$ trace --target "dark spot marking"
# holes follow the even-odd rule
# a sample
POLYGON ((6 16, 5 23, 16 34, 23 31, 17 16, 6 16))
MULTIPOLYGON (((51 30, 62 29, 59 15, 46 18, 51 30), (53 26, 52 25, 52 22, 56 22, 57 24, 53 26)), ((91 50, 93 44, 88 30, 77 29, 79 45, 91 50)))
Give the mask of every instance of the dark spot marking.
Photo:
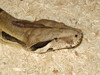
POLYGON ((56 70, 53 70, 53 73, 58 73, 60 71, 56 70))
POLYGON ((59 38, 54 38, 56 40, 59 38))
POLYGON ((48 51, 51 50, 53 50, 53 48, 49 48, 48 51))
POLYGON ((47 41, 39 42, 36 44, 32 46, 31 47, 32 51, 34 51, 39 48, 41 48, 45 46, 53 40, 49 40, 47 41))
POLYGON ((6 64, 6 62, 3 62, 3 64, 6 64))
POLYGON ((2 32, 2 37, 7 40, 14 42, 16 42, 22 45, 23 46, 25 46, 25 43, 21 41, 10 35, 4 32, 2 32))
POLYGON ((65 41, 69 44, 74 44, 74 41, 71 39, 69 39, 65 41))
POLYGON ((75 55, 78 56, 79 56, 78 52, 76 51, 75 50, 75 55))
POLYGON ((0 9, 0 13, 1 12, 4 10, 0 9))

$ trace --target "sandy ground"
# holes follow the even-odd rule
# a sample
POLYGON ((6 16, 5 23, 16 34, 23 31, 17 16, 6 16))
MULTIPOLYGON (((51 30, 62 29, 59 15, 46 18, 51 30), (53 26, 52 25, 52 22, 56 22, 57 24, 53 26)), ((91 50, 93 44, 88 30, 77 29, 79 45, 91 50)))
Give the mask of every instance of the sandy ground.
POLYGON ((0 75, 100 75, 100 0, 0 0, 0 8, 2 8, 13 16, 20 19, 23 19, 32 21, 40 19, 48 19, 55 20, 60 22, 64 22, 67 25, 77 28, 79 28, 83 31, 84 35, 83 41, 80 46, 76 47, 78 48, 68 50, 68 49, 63 50, 44 54, 37 54, 26 51, 20 47, 13 46, 2 43, 0 45, 0 75))

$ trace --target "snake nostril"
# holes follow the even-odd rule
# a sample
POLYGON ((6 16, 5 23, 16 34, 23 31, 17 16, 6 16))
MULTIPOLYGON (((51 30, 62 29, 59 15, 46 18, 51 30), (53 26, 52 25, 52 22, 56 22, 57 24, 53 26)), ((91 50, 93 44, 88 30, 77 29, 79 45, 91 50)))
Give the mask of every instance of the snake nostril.
POLYGON ((76 37, 78 37, 77 33, 75 36, 76 37))

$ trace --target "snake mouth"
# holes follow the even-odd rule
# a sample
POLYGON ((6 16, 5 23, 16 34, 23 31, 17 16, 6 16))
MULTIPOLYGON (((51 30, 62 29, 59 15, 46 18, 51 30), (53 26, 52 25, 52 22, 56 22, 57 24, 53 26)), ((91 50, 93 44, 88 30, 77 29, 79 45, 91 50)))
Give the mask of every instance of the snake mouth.
POLYGON ((30 47, 31 51, 36 51, 36 50, 45 46, 53 40, 49 40, 47 41, 39 42, 34 45, 30 47))

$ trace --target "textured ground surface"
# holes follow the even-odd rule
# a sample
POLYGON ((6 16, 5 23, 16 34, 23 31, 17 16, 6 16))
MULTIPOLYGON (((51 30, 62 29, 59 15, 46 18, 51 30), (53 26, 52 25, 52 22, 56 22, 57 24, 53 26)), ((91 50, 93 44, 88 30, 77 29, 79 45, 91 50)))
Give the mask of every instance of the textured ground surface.
POLYGON ((84 37, 83 41, 80 46, 74 49, 68 50, 67 49, 65 50, 54 52, 43 54, 36 54, 29 52, 26 51, 19 47, 12 46, 3 44, 2 42, 0 45, 0 75, 100 75, 100 0, 0 0, 0 8, 2 8, 15 17, 21 19, 29 20, 32 21, 45 18, 63 22, 68 25, 74 27, 79 28, 83 31, 84 35, 84 37))

